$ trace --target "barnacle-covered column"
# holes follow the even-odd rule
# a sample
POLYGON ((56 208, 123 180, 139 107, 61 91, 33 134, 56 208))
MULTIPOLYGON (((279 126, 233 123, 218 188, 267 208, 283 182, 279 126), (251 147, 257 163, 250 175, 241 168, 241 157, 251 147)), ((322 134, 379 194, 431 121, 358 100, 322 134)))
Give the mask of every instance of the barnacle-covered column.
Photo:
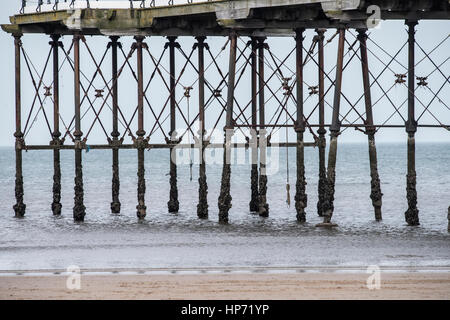
POLYGON ((323 209, 325 198, 327 178, 326 175, 325 154, 326 146, 326 140, 325 136, 326 132, 325 125, 324 104, 325 106, 324 97, 324 80, 325 76, 324 67, 324 37, 325 29, 316 29, 317 35, 319 68, 318 73, 319 85, 318 83, 319 105, 319 129, 317 130, 318 136, 319 167, 318 194, 317 212, 320 217, 324 216, 323 215, 323 209))
POLYGON ((80 106, 81 108, 80 95, 80 40, 82 36, 76 33, 73 37, 74 63, 74 74, 75 108, 75 130, 73 134, 75 147, 75 185, 74 190, 75 192, 73 214, 74 220, 80 222, 84 221, 85 214, 83 181, 82 162, 82 155, 83 145, 81 138, 83 134, 81 130, 81 119, 80 106))
POLYGON ((22 151, 24 144, 23 136, 21 125, 21 50, 22 44, 21 40, 22 34, 13 34, 15 47, 15 107, 16 129, 14 134, 15 140, 16 171, 15 180, 15 193, 16 203, 13 207, 15 213, 15 217, 24 217, 26 206, 23 201, 24 193, 22 166, 22 151))
MULTIPOLYGON (((169 48, 170 80, 170 134, 169 132, 170 139, 169 143, 173 144, 176 143, 176 104, 175 81, 176 83, 175 74, 175 48, 180 45, 176 41, 177 37, 168 37, 169 42, 166 44, 169 48)), ((179 211, 178 191, 177 184, 177 172, 176 153, 174 148, 170 148, 170 191, 168 205, 168 211, 171 213, 175 213, 179 211)))
POLYGON ((419 211, 417 207, 416 173, 415 166, 415 134, 417 131, 417 122, 415 119, 415 26, 417 25, 417 21, 408 21, 405 22, 408 26, 408 31, 409 37, 408 41, 409 45, 408 72, 408 119, 405 125, 408 136, 407 153, 407 158, 408 162, 407 167, 407 185, 406 189, 407 193, 408 208, 405 214, 405 219, 409 226, 414 226, 419 225, 419 211))
POLYGON ((250 176, 250 188, 251 192, 250 205, 250 212, 259 212, 258 197, 259 197, 258 190, 258 133, 257 129, 258 119, 257 111, 258 107, 257 94, 258 60, 256 53, 257 47, 257 40, 254 36, 251 39, 252 52, 250 57, 252 68, 252 93, 252 127, 250 133, 251 138, 250 142, 251 162, 252 164, 250 176))
POLYGON ((257 122, 258 122, 257 115, 257 66, 258 68, 257 59, 257 40, 254 36, 251 39, 251 51, 252 49, 251 58, 251 90, 252 98, 251 96, 252 115, 251 142, 250 140, 251 148, 251 199, 249 204, 250 212, 258 212, 259 210, 258 199, 259 195, 258 188, 258 145, 257 122))
POLYGON ((205 126, 205 79, 204 50, 209 45, 204 42, 207 37, 201 36, 200 37, 196 37, 197 41, 196 45, 198 50, 198 69, 199 79, 198 83, 199 91, 199 142, 200 147, 199 152, 199 180, 198 178, 199 186, 199 201, 197 207, 197 214, 199 218, 204 219, 208 218, 208 203, 207 199, 208 189, 206 171, 206 165, 204 155, 204 151, 206 144, 205 137, 206 133, 205 126))
POLYGON ((335 87, 333 108, 332 123, 330 127, 330 144, 328 160, 327 177, 326 190, 323 211, 323 215, 324 219, 323 223, 316 225, 319 226, 336 226, 330 222, 331 220, 334 208, 335 179, 335 175, 337 152, 337 142, 340 131, 341 124, 339 118, 340 104, 342 81, 343 64, 345 40, 345 28, 339 28, 339 39, 337 60, 336 73, 335 87))
POLYGON ((365 29, 358 29, 358 39, 360 43, 360 48, 362 72, 364 90, 366 117, 366 124, 367 126, 365 131, 368 137, 371 183, 371 193, 370 197, 374 208, 375 218, 378 221, 382 220, 381 205, 382 207, 382 196, 379 176, 377 167, 377 154, 375 142, 375 135, 376 129, 374 126, 370 86, 367 49, 366 45, 367 35, 365 29))
POLYGON ((237 40, 237 35, 233 30, 230 35, 230 45, 229 66, 228 87, 227 100, 226 117, 225 134, 224 149, 223 168, 222 173, 220 195, 218 200, 219 214, 219 223, 228 223, 229 220, 228 215, 231 205, 232 198, 230 193, 231 167, 231 141, 234 130, 233 110, 235 83, 236 62, 237 40))
POLYGON ((53 126, 52 141, 49 143, 54 147, 53 152, 53 164, 54 168, 53 183, 53 201, 51 207, 54 215, 60 215, 62 210, 61 199, 61 178, 60 155, 60 151, 59 147, 63 144, 60 138, 61 134, 59 130, 59 46, 62 46, 62 42, 59 43, 60 35, 51 35, 52 42, 48 43, 52 46, 53 60, 53 126))
POLYGON ((143 42, 144 38, 143 36, 136 36, 134 45, 137 51, 137 66, 138 88, 138 129, 136 133, 137 137, 135 142, 138 155, 138 170, 137 174, 138 178, 138 187, 137 191, 138 203, 136 207, 137 211, 137 217, 140 219, 144 219, 146 215, 145 194, 146 189, 145 180, 144 151, 147 146, 147 140, 143 138, 145 134, 144 127, 144 109, 143 111, 144 102, 143 69, 143 48, 147 45, 143 42))
POLYGON ((303 103, 303 35, 304 29, 298 29, 296 32, 296 64, 297 86, 297 116, 295 129, 297 133, 296 158, 297 174, 296 183, 295 206, 297 214, 296 217, 299 222, 306 222, 306 216, 305 209, 307 205, 306 182, 304 160, 304 135, 305 129, 303 103))
POLYGON ((111 134, 112 137, 112 192, 111 213, 120 213, 121 208, 121 204, 119 198, 120 187, 119 164, 119 149, 118 147, 120 144, 119 138, 120 134, 118 130, 118 78, 117 55, 117 50, 120 45, 118 41, 119 37, 115 36, 110 37, 111 41, 109 44, 111 46, 112 54, 112 81, 113 79, 112 88, 112 122, 113 130, 111 134))
POLYGON ((265 76, 264 68, 265 64, 264 57, 264 50, 269 46, 265 43, 266 37, 258 37, 258 56, 259 88, 259 113, 260 129, 259 133, 260 161, 259 190, 259 215, 262 217, 269 217, 269 206, 267 202, 267 177, 266 173, 267 151, 267 134, 265 126, 265 98, 264 91, 265 83, 264 74, 265 76))

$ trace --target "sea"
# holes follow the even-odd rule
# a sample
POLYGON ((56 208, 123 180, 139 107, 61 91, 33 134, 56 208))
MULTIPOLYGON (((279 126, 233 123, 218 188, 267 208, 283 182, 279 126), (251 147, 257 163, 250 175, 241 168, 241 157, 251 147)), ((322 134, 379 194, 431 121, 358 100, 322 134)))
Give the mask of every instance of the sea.
POLYGON ((367 143, 341 143, 338 148, 334 220, 339 227, 328 229, 314 227, 323 220, 317 215, 318 148, 305 147, 305 159, 308 201, 306 210, 307 222, 302 224, 297 223, 294 204, 295 180, 295 148, 281 148, 271 151, 278 166, 268 176, 268 199, 270 215, 267 219, 249 211, 250 191, 250 164, 246 160, 232 165, 231 181, 232 208, 229 213, 230 221, 228 225, 218 224, 218 201, 222 166, 216 163, 207 164, 209 219, 199 220, 196 213, 198 198, 198 164, 192 165, 192 177, 189 163, 180 164, 178 168, 179 214, 169 214, 167 208, 169 197, 169 151, 153 149, 145 152, 145 165, 147 217, 139 222, 136 216, 137 192, 137 152, 133 150, 120 150, 120 198, 122 209, 120 214, 110 213, 112 168, 111 150, 92 150, 83 153, 84 200, 87 211, 84 223, 74 223, 72 215, 74 191, 74 150, 61 150, 62 184, 62 216, 53 216, 51 212, 53 164, 52 151, 24 151, 23 164, 26 213, 25 218, 14 218, 14 206, 15 153, 12 147, 0 147, 0 272, 26 271, 64 270, 70 266, 77 266, 83 270, 146 270, 188 268, 198 269, 205 268, 365 268, 373 265, 388 268, 450 268, 450 234, 447 230, 450 201, 450 143, 416 143, 417 186, 420 226, 412 227, 406 225, 404 215, 407 208, 406 193, 406 143, 381 143, 377 145, 379 171, 383 196, 383 220, 376 223, 370 197, 370 176, 367 143), (289 177, 291 204, 287 203, 286 185, 289 177))

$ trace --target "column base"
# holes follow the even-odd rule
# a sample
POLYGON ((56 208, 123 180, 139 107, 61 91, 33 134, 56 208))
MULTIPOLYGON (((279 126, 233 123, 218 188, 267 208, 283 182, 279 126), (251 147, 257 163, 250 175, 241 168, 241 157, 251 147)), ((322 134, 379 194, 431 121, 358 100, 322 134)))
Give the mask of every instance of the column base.
POLYGON ((137 212, 137 217, 141 220, 143 220, 146 216, 146 211, 147 207, 144 205, 142 205, 140 204, 136 206, 137 212))
POLYGON ((24 217, 26 208, 26 205, 22 203, 21 204, 17 204, 13 206, 13 208, 15 212, 15 217, 20 218, 24 217))
POLYGON ((53 215, 57 216, 61 215, 62 210, 62 206, 61 203, 52 203, 51 209, 52 208, 53 215))
POLYGON ((269 217, 269 208, 268 204, 264 204, 266 205, 260 206, 259 211, 259 216, 265 218, 269 217))

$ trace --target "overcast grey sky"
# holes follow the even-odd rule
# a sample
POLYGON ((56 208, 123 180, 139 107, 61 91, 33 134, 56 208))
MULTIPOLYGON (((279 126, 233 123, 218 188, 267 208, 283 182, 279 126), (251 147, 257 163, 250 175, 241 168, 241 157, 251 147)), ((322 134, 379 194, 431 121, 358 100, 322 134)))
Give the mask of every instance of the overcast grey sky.
MULTIPOLYGON (((428 79, 429 89, 421 87, 417 91, 417 97, 427 106, 432 96, 430 90, 437 92, 450 74, 450 61, 446 60, 450 54, 450 21, 422 21, 417 28, 417 41, 425 51, 429 51, 443 40, 448 39, 430 56, 437 65, 446 61, 441 67, 443 75, 436 71, 428 79)), ((2 100, 0 122, 0 146, 14 146, 14 54, 13 37, 1 31, 0 40, 2 47, 0 54, 0 96, 2 100)), ((403 21, 381 22, 380 27, 371 31, 371 38, 388 52, 394 55, 408 39, 403 21)), ((126 67, 119 81, 119 104, 126 118, 131 116, 136 106, 136 83, 126 67)), ((61 115, 66 123, 70 122, 73 111, 73 74, 66 61, 61 70, 61 115)), ((23 39, 24 47, 33 63, 40 72, 47 57, 49 48, 47 36, 37 35, 25 35, 23 39)), ((343 93, 354 103, 363 92, 359 59, 355 57, 344 73, 343 80, 343 93)), ((450 85, 447 83, 429 109, 443 124, 450 124, 450 85)), ((398 63, 394 62, 379 80, 384 90, 390 89, 394 83, 394 73, 406 73, 407 53, 406 46, 398 56, 398 63)), ((157 114, 167 99, 167 90, 157 74, 147 93, 150 102, 157 114)), ((51 138, 41 112, 26 139, 27 144, 48 144, 51 138)), ((28 71, 24 61, 22 67, 23 124, 24 126, 35 92, 28 76, 28 71)), ((293 38, 273 38, 268 41, 274 55, 282 61, 295 46, 293 38)), ((183 86, 193 85, 192 97, 190 101, 190 117, 193 118, 197 109, 197 91, 196 75, 192 68, 188 66, 180 82, 183 86)), ((372 72, 377 75, 390 58, 369 41, 369 63, 372 72)), ((443 129, 420 129, 417 134, 417 141, 450 141, 450 132, 443 129)), ((394 109, 389 100, 383 98, 374 106, 375 122, 379 125, 392 115, 394 109)), ((248 66, 236 91, 236 97, 243 108, 249 101, 250 83, 249 70, 248 66)), ((383 129, 378 132, 377 140, 385 142, 397 142, 406 140, 404 129, 383 129)), ((0 20, 2 24, 9 22, 8 17, 18 12, 20 1, 11 1, 0 3, 0 20)), ((88 43, 98 62, 103 54, 108 41, 106 37, 89 37, 88 43)), ((305 97, 308 96, 308 85, 317 85, 317 68, 313 61, 305 65, 305 97)), ((398 84, 389 91, 390 100, 398 107, 404 102, 407 96, 407 88, 398 84)), ((166 39, 159 37, 146 38, 153 56, 157 59, 162 51, 166 39)), ((336 38, 326 49, 326 71, 330 71, 336 62, 336 38)), ((363 133, 348 128, 342 135, 341 141, 350 142, 366 141, 366 137, 363 133)), ((207 119, 206 128, 212 128, 221 109, 217 102, 210 105, 206 113, 207 119)), ((82 70, 89 79, 95 70, 86 50, 82 48, 82 70)), ((89 137, 89 143, 105 143, 105 136, 101 127, 97 122, 89 137)), ((426 76, 434 70, 433 64, 426 59, 418 64, 416 76, 426 76)), ((107 133, 111 133, 111 113, 106 104, 100 117, 107 133)), ((208 38, 208 42, 214 55, 218 53, 225 42, 227 38, 208 38)), ((212 65, 206 72, 207 79, 215 87, 221 80, 216 68, 212 65)), ((274 98, 267 102, 266 113, 266 121, 270 120, 279 105, 274 98)), ((284 75, 290 78, 295 67, 294 54, 287 61, 287 66, 282 68, 284 75)), ((185 51, 189 54, 195 39, 188 37, 183 37, 178 40, 185 51)), ((226 50, 220 54, 218 61, 223 72, 227 73, 228 51, 226 50)), ((88 111, 83 121, 82 131, 86 134, 94 117, 92 111, 88 111)), ((144 69, 147 82, 153 70, 153 63, 147 54, 144 69)), ((317 104, 317 96, 311 96, 305 104, 305 112, 309 113, 317 104)), ((146 131, 149 132, 154 122, 148 106, 145 110, 146 131)), ((420 120, 421 124, 438 124, 430 113, 426 112, 420 120)), ((121 39, 125 53, 127 54, 133 40, 130 36, 121 39)), ((110 79, 110 53, 104 61, 105 78, 110 79)), ((375 83, 372 94, 374 104, 383 93, 375 83)), ((47 100, 44 107, 52 124, 52 101, 47 100)), ((275 92, 280 88, 281 82, 276 76, 269 83, 275 92)), ((51 84, 52 69, 50 64, 44 77, 45 84, 51 84)), ((177 73, 183 68, 184 58, 177 53, 177 73)), ((402 124, 403 120, 396 113, 388 123, 393 124, 402 124)), ((306 32, 305 47, 309 48, 314 32, 306 32)), ((151 142, 162 142, 163 135, 158 131, 152 138, 151 142)), ((98 76, 94 84, 94 88, 104 88, 104 82, 98 76)), ((341 113, 345 114, 351 107, 342 99, 341 113)), ((266 72, 268 76, 272 73, 269 64, 274 65, 268 54, 266 72)), ((346 35, 350 43, 354 43, 356 32, 352 31, 346 35)), ((417 116, 422 114, 424 108, 418 100, 416 104, 417 116)), ((330 122, 331 108, 326 105, 326 123, 330 122)), ((364 113, 364 101, 362 98, 357 106, 359 112, 364 113)), ((187 100, 181 100, 180 107, 187 114, 187 100)), ((416 53, 418 62, 425 56, 418 47, 416 53)), ((67 50, 70 45, 71 37, 65 37, 63 41, 67 50)), ((333 89, 327 94, 327 101, 332 105, 333 89)), ((353 122, 357 117, 355 112, 351 112, 347 120, 353 122)), ((185 127, 182 117, 178 115, 177 120, 180 128, 185 127)), ((407 103, 399 110, 406 119, 407 103)), ((183 90, 180 85, 177 92, 177 100, 181 99, 183 90)), ((329 30, 326 34, 326 40, 332 36, 336 30, 329 30)), ((242 49, 248 38, 243 38, 238 43, 242 49)), ((102 106, 99 99, 93 104, 97 110, 102 106)), ((287 108, 293 113, 296 107, 290 102, 287 108)), ((168 69, 167 55, 162 61, 164 67, 168 69)), ((88 96, 94 100, 95 91, 91 89, 88 96)), ((90 108, 86 102, 82 107, 84 112, 90 108)), ((164 124, 164 132, 168 132, 168 120, 164 124)), ((196 64, 197 56, 195 52, 191 58, 196 64)), ((168 82, 168 74, 163 69, 163 75, 168 82)), ((313 138, 308 133, 305 140, 309 141, 313 138)), ((270 92, 266 89, 266 99, 270 98, 270 92)), ((217 128, 222 129, 224 117, 217 128)), ((163 120, 167 115, 168 109, 163 112, 163 120)), ((314 116, 310 119, 316 123, 318 118, 314 116)), ((288 139, 294 138, 292 129, 288 139)), ((136 132, 135 121, 131 131, 136 132)), ((279 99, 283 98, 282 92, 278 92, 279 99)), ((334 80, 335 73, 331 72, 330 77, 334 80)), ((134 57, 130 62, 134 67, 135 63, 134 57)), ((211 94, 207 88, 206 99, 211 94)), ((29 123, 36 117, 34 112, 29 123)), ((238 69, 243 65, 241 60, 238 65, 238 69)), ((284 128, 280 138, 284 139, 284 128)), ((86 78, 81 80, 87 86, 86 78)), ((205 64, 211 63, 209 57, 205 64)), ((121 134, 125 130, 120 126, 121 134)), ((61 53, 61 64, 64 58, 61 53)), ((330 84, 327 79, 326 88, 330 84)), ((226 96, 226 88, 222 95, 226 96)), ((352 55, 346 55, 346 60, 352 55)))

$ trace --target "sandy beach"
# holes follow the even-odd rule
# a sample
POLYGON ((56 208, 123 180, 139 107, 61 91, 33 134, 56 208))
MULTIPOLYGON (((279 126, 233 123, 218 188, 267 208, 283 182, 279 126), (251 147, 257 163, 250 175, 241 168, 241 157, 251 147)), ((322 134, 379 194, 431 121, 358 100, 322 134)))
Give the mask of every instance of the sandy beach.
POLYGON ((61 275, 35 276, 0 276, 0 299, 144 299, 165 300, 174 299, 187 300, 220 299, 226 300, 243 299, 266 299, 270 300, 293 299, 435 299, 450 300, 450 272, 417 272, 397 273, 381 273, 381 288, 373 290, 367 288, 366 282, 368 275, 364 273, 303 273, 281 274, 237 274, 157 275, 81 275, 81 290, 68 290, 66 286, 67 276, 61 275))

